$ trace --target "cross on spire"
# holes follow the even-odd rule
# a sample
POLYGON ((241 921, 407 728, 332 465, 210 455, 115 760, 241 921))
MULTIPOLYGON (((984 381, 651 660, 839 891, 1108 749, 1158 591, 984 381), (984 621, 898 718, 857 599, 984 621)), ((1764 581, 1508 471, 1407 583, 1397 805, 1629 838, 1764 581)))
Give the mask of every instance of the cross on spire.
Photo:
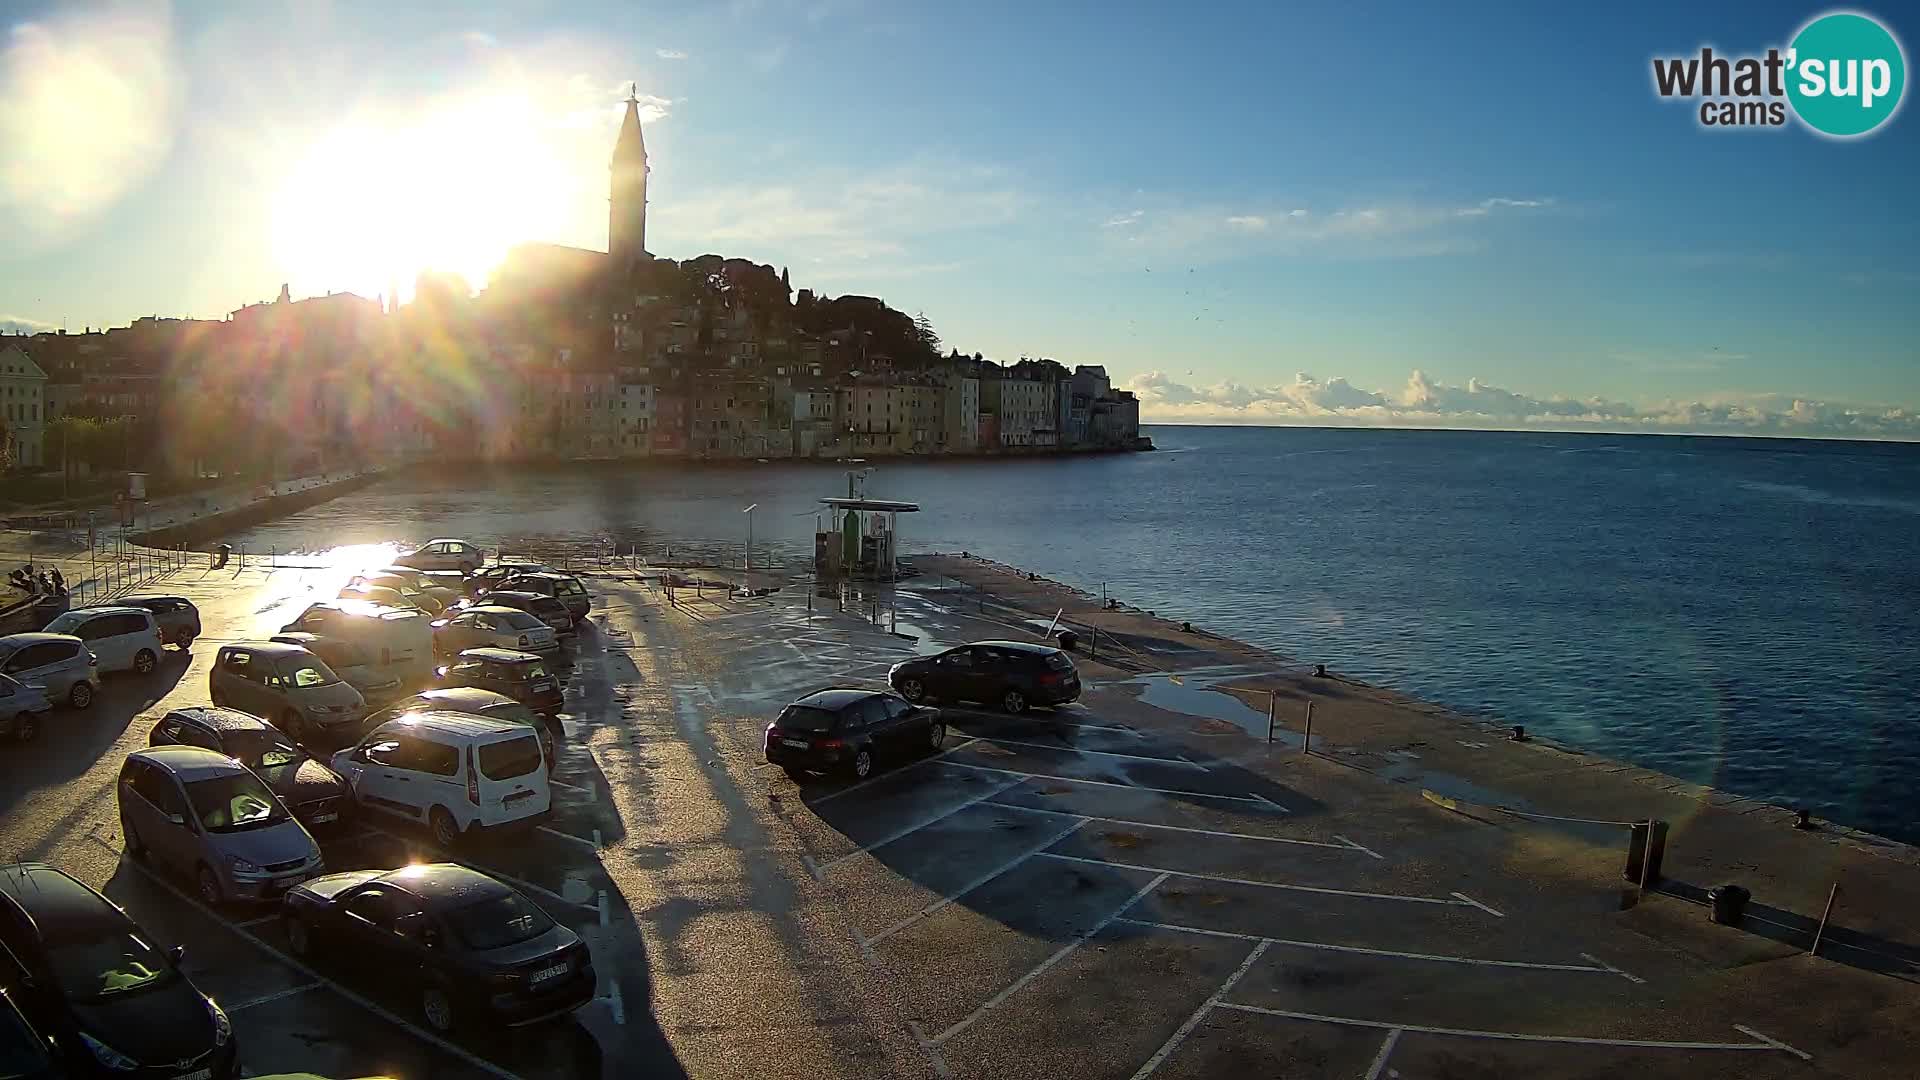
POLYGON ((628 104, 638 104, 637 93, 637 81, 629 83, 629 96, 626 100, 628 104))

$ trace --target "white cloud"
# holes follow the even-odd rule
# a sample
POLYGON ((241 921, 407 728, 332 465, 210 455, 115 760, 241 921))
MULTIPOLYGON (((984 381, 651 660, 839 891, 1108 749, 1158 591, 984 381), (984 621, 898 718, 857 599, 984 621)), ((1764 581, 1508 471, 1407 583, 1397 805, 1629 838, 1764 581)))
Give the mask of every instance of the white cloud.
POLYGON ((1470 203, 1377 202, 1318 209, 1278 206, 1229 207, 1179 205, 1130 211, 1103 222, 1107 253, 1125 257, 1176 257, 1198 261, 1270 254, 1360 257, 1404 257, 1443 254, 1480 245, 1479 221, 1499 215, 1551 208, 1554 200, 1494 197, 1470 203))
POLYGON ((1135 209, 1129 212, 1114 216, 1102 223, 1101 228, 1117 228, 1130 226, 1139 222, 1145 212, 1140 209, 1135 209))
POLYGON ((19 315, 0 314, 0 334, 33 334, 58 329, 54 324, 19 315))
POLYGON ((1848 405, 1786 395, 1729 395, 1697 401, 1668 401, 1643 406, 1597 398, 1533 397, 1471 379, 1463 386, 1444 384, 1416 368, 1397 394, 1362 389, 1341 378, 1322 380, 1301 372, 1291 382, 1253 388, 1230 382, 1195 388, 1156 371, 1135 377, 1127 387, 1140 396, 1142 420, 1160 422, 1549 429, 1920 439, 1920 412, 1901 407, 1848 405))
POLYGON ((1269 226, 1269 220, 1265 216, 1257 215, 1237 215, 1226 218, 1227 224, 1232 227, 1251 232, 1263 231, 1269 226))
POLYGON ((655 49, 656 55, 659 59, 670 61, 679 61, 688 59, 689 54, 683 49, 655 49))

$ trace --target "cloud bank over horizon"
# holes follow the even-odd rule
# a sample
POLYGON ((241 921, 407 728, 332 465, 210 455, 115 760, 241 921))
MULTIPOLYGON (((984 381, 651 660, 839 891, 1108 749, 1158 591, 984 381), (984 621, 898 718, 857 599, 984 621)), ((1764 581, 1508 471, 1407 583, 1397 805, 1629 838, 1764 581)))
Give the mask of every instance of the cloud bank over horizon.
POLYGON ((1403 387, 1393 392, 1367 390, 1337 376, 1323 380, 1301 371, 1290 382, 1254 387, 1227 381, 1210 387, 1193 387, 1154 370, 1121 385, 1140 397, 1142 423, 1491 428, 1628 431, 1920 440, 1920 412, 1905 407, 1844 404, 1776 394, 1729 394, 1705 400, 1634 404, 1601 398, 1533 397, 1470 378, 1464 386, 1443 384, 1416 367, 1403 387))

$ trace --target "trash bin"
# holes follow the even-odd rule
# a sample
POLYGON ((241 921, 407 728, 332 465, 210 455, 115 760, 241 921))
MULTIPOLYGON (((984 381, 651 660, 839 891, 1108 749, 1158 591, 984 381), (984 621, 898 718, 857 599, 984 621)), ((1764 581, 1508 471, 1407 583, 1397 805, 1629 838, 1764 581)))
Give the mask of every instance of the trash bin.
POLYGON ((1708 895, 1712 921, 1718 924, 1737 927, 1743 923, 1745 907, 1750 898, 1750 891, 1738 885, 1722 885, 1709 890, 1708 895))
POLYGON ((1072 652, 1077 644, 1077 634, 1070 630, 1059 630, 1055 636, 1058 647, 1064 651, 1072 652))
POLYGON ((231 546, 223 543, 218 546, 217 551, 217 560, 213 567, 217 569, 227 567, 231 554, 231 546))

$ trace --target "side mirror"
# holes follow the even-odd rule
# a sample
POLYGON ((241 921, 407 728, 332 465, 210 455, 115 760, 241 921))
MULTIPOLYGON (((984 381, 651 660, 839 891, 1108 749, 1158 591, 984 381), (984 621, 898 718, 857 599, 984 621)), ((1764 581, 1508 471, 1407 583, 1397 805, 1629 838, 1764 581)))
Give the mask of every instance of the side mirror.
POLYGON ((176 966, 180 965, 183 962, 185 954, 185 946, 177 944, 169 947, 165 952, 169 960, 176 966))
POLYGON ((168 817, 169 822, 174 825, 180 827, 185 827, 187 823, 186 817, 182 814, 170 814, 168 817))

